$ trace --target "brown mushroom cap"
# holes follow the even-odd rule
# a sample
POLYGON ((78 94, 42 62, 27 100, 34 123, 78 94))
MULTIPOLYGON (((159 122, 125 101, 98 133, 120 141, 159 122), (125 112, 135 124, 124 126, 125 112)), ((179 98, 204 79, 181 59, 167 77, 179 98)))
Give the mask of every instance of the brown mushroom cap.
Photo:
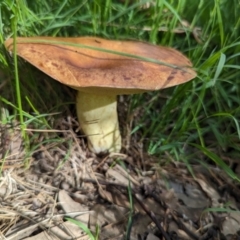
MULTIPOLYGON (((127 41, 115 41, 92 37, 66 38, 42 37, 20 38, 16 38, 17 54, 53 78, 64 84, 81 91, 89 92, 104 93, 109 92, 117 94, 130 94, 156 90, 182 84, 194 78, 196 74, 189 59, 176 50, 167 47, 151 45, 143 42, 127 41), (162 64, 146 61, 139 58, 141 57, 161 62, 162 64), (108 51, 114 51, 130 55, 120 55, 108 51), (130 56, 135 54, 138 58, 130 56)), ((13 51, 13 39, 8 39, 4 44, 9 51, 13 51)))

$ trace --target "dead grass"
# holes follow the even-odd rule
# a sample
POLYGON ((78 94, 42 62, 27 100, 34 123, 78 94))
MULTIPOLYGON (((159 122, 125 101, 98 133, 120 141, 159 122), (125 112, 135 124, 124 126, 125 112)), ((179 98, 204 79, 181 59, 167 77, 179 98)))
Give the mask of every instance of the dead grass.
POLYGON ((238 200, 240 196, 240 192, 236 184, 220 170, 214 167, 208 170, 197 164, 193 165, 194 177, 187 171, 184 163, 176 162, 166 154, 162 159, 162 163, 167 161, 172 163, 165 165, 159 165, 154 158, 129 148, 125 154, 112 154, 108 156, 98 157, 89 152, 83 138, 78 138, 75 131, 78 127, 76 122, 71 116, 58 120, 54 131, 47 131, 27 129, 29 137, 35 135, 31 154, 28 158, 28 168, 21 163, 25 156, 25 151, 19 129, 16 123, 12 126, 6 125, 1 125, 1 147, 2 171, 0 183, 1 213, 0 229, 2 234, 2 239, 35 239, 90 239, 88 235, 73 223, 66 221, 66 217, 72 218, 86 225, 94 234, 97 225, 100 229, 100 239, 124 239, 128 225, 130 239, 135 239, 149 237, 149 239, 175 239, 176 234, 182 239, 201 239, 209 235, 209 239, 223 235, 227 237, 238 236, 240 217, 238 200), (129 185, 134 205, 131 207, 129 200, 129 185), (132 220, 131 225, 129 223, 130 211, 132 220))

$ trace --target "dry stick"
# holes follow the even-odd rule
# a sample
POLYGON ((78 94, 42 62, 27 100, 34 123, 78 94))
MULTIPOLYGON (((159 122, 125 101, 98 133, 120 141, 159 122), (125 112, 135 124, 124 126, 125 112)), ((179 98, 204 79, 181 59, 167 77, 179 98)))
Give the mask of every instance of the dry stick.
MULTIPOLYGON (((183 224, 181 220, 178 219, 175 215, 176 214, 171 214, 175 221, 179 227, 180 228, 184 230, 190 237, 196 240, 199 240, 199 238, 195 233, 191 231, 183 224)), ((162 205, 162 203, 160 202, 158 197, 153 193, 152 193, 148 195, 154 199, 154 200, 162 205)))
MULTIPOLYGON (((132 188, 132 192, 133 192, 135 198, 139 204, 152 220, 156 225, 166 240, 170 240, 170 238, 169 237, 156 218, 155 214, 147 208, 137 195, 140 189, 139 187, 135 188, 132 188)), ((103 180, 99 180, 96 182, 95 180, 89 179, 83 179, 83 181, 90 182, 94 184, 111 185, 109 186, 124 188, 126 192, 128 187, 122 184, 109 182, 103 180)), ((173 214, 172 215, 173 217, 176 222, 180 228, 184 230, 190 237, 196 240, 199 240, 199 238, 195 233, 191 231, 173 214)), ((164 208, 167 208, 166 204, 165 207, 163 204, 155 194, 149 194, 148 196, 153 198, 156 202, 160 203, 164 208)))
POLYGON ((147 214, 152 220, 156 225, 162 234, 165 239, 167 240, 171 240, 170 238, 161 225, 157 219, 154 213, 147 208, 137 195, 138 194, 134 194, 135 199, 136 199, 139 204, 144 210, 147 214))
POLYGON ((176 222, 179 227, 180 228, 184 230, 192 239, 199 240, 200 238, 193 232, 188 229, 182 222, 183 221, 180 221, 173 213, 172 216, 176 222))
MULTIPOLYGON (((144 204, 139 198, 137 195, 138 190, 137 192, 136 188, 132 188, 133 195, 139 204, 143 209, 156 225, 166 240, 171 240, 167 233, 164 230, 156 218, 155 214, 147 208, 144 204)), ((98 182, 94 180, 90 179, 83 179, 83 181, 90 182, 96 184, 109 185, 115 187, 125 188, 124 189, 126 192, 127 190, 127 186, 123 185, 124 184, 113 183, 102 180, 98 180, 98 182)))
MULTIPOLYGON (((158 32, 170 32, 180 34, 188 32, 185 30, 188 30, 193 36, 197 42, 201 44, 202 42, 202 40, 200 38, 201 34, 201 30, 203 30, 199 27, 191 27, 191 25, 188 21, 184 20, 181 21, 181 26, 175 28, 173 29, 168 28, 170 27, 163 26, 157 29, 158 32)), ((148 31, 152 31, 152 28, 147 26, 139 27, 131 26, 127 26, 130 28, 128 29, 139 30, 148 31)), ((107 24, 108 26, 117 27, 121 27, 120 25, 116 24, 107 24)), ((89 23, 91 22, 85 21, 80 21, 85 23, 89 23)))
MULTIPOLYGON (((116 187, 122 188, 126 191, 128 186, 120 183, 111 182, 103 180, 97 179, 97 182, 96 180, 84 178, 85 179, 81 179, 85 182, 89 182, 95 184, 99 185, 97 184, 99 184, 107 186, 112 186, 118 188, 116 187)), ((132 192, 137 193, 139 188, 138 187, 131 190, 134 191, 132 192)))

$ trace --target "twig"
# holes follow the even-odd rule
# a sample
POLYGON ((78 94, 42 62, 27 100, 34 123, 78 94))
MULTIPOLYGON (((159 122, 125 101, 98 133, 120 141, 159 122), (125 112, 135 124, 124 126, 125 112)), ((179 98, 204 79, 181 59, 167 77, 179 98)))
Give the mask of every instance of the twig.
MULTIPOLYGON (((155 214, 147 208, 144 204, 139 198, 137 195, 140 189, 138 188, 132 188, 132 191, 133 195, 139 204, 144 210, 156 225, 166 240, 171 240, 167 233, 164 230, 156 218, 155 214)), ((99 179, 97 183, 95 180, 89 179, 84 179, 83 181, 95 183, 95 184, 99 183, 103 185, 111 185, 111 186, 123 188, 126 192, 127 190, 127 186, 121 184, 108 182, 106 181, 100 180, 99 179)))
POLYGON ((157 219, 154 213, 147 208, 147 207, 141 200, 137 195, 138 194, 134 194, 135 199, 136 199, 139 204, 144 210, 147 214, 152 220, 156 225, 162 234, 165 239, 166 240, 171 240, 167 233, 165 231, 157 219))

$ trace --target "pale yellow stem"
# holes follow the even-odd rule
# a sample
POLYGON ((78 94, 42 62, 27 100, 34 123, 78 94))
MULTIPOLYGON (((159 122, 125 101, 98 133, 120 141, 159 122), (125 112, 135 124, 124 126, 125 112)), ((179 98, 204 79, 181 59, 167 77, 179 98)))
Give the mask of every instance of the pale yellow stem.
POLYGON ((101 153, 114 152, 119 152, 121 148, 121 136, 119 130, 118 118, 117 113, 117 106, 116 95, 104 95, 87 93, 78 91, 77 98, 77 103, 76 103, 78 119, 82 130, 87 137, 88 141, 88 146, 91 151, 97 154, 101 153))

